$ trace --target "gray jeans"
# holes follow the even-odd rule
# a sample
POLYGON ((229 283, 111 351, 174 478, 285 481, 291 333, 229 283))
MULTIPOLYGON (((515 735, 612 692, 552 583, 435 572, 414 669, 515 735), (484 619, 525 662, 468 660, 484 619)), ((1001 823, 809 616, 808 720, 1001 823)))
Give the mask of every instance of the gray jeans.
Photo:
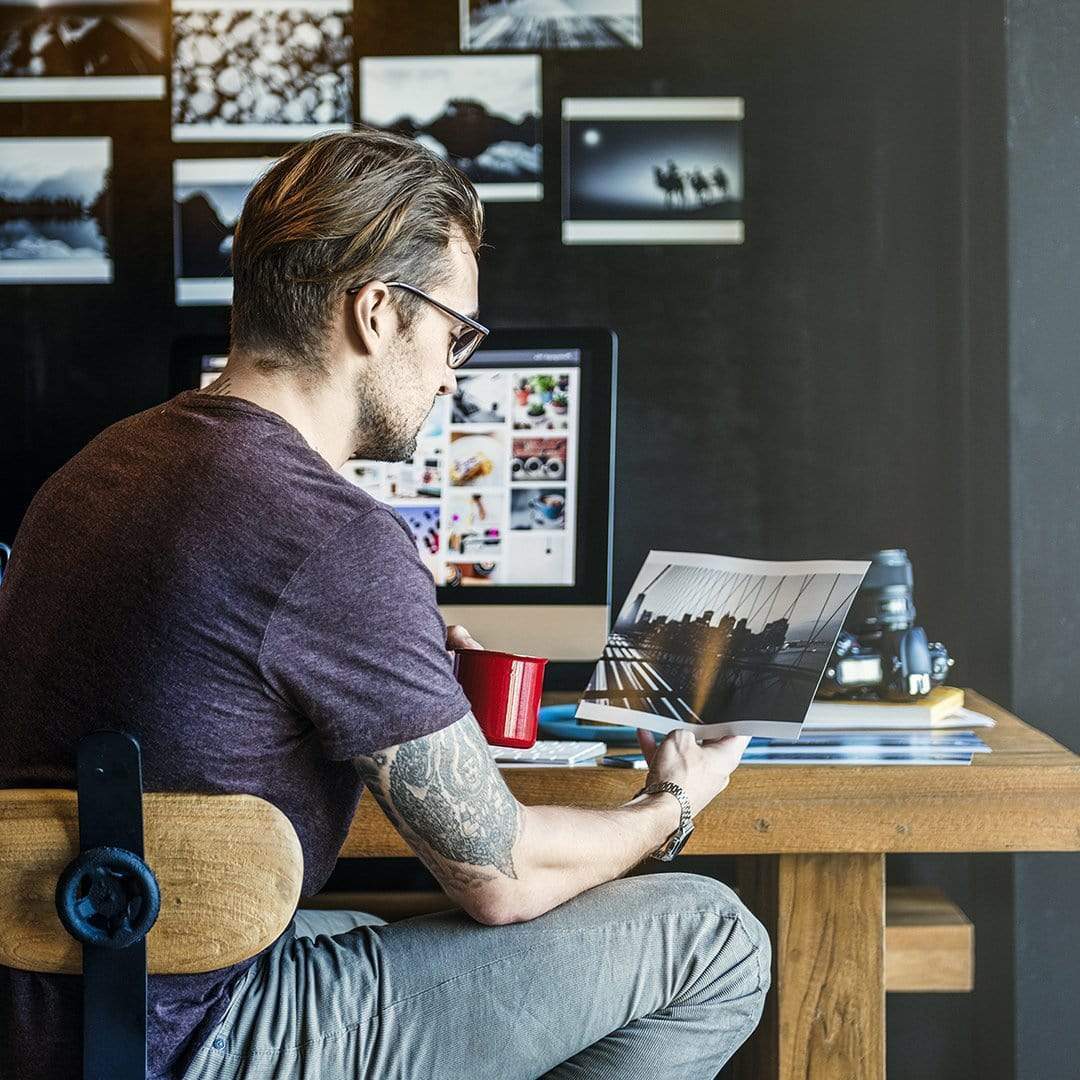
POLYGON ((763 927, 726 885, 699 875, 672 873, 617 880, 594 888, 529 923, 484 927, 457 910, 388 924, 355 912, 298 912, 292 928, 242 977, 223 1021, 195 1056, 184 1080, 477 1080, 667 1078, 711 1080, 757 1025, 770 979, 771 946, 763 927))

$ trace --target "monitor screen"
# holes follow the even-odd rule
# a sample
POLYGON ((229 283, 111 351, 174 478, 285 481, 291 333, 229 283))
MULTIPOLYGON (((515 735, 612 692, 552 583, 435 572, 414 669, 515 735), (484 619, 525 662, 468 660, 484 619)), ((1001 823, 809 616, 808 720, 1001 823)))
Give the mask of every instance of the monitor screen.
POLYGON ((581 349, 495 349, 479 352, 458 375, 455 395, 438 399, 419 435, 415 457, 399 464, 353 459, 341 471, 346 478, 396 510, 413 530, 419 552, 439 586, 469 588, 508 586, 574 586, 577 571, 574 546, 578 500, 577 462, 579 431, 581 349))
MULTIPOLYGON (((606 636, 610 604, 615 336, 604 329, 495 331, 457 375, 456 393, 438 399, 417 437, 416 454, 401 463, 352 458, 339 470, 344 478, 393 509, 408 524, 423 562, 432 574, 445 618, 478 629, 486 646, 580 661, 599 656, 606 636)), ((179 341, 174 356, 174 390, 209 386, 225 366, 227 346, 223 338, 196 338, 179 341)))

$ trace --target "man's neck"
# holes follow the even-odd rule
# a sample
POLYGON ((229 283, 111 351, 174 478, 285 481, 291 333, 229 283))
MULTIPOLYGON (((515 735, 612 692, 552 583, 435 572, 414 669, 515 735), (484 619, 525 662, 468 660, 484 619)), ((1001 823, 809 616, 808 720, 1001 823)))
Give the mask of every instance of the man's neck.
POLYGON ((250 360, 230 355, 227 364, 218 378, 202 392, 207 394, 234 397, 246 400, 280 416, 299 431, 308 444, 336 470, 350 458, 352 449, 349 445, 355 418, 351 413, 352 399, 331 378, 315 383, 281 371, 266 373, 259 371, 250 360))

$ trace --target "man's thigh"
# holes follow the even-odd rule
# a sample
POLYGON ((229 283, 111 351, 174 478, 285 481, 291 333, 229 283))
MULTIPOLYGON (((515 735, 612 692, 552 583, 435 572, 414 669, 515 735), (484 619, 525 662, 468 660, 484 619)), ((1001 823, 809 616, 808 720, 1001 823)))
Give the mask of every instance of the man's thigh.
POLYGON ((737 969, 732 986, 745 988, 746 1014, 758 1015, 763 982, 767 986, 769 953, 764 931, 725 885, 696 875, 667 874, 619 880, 602 885, 530 922, 500 927, 484 927, 460 912, 445 912, 381 926, 361 926, 329 938, 292 938, 260 963, 238 990, 226 1018, 196 1059, 184 1080, 294 1078, 473 1080, 479 1075, 532 1080, 638 1018, 666 1008, 678 997, 690 999, 717 978, 716 961, 737 969))

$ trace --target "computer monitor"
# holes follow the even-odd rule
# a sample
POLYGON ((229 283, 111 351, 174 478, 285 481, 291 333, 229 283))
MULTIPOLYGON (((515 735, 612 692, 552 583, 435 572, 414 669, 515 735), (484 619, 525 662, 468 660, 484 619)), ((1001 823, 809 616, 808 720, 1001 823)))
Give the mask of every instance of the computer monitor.
MULTIPOLYGON (((458 375, 454 397, 440 398, 420 433, 415 458, 401 464, 352 459, 340 471, 350 481, 393 508, 409 524, 421 557, 436 581, 439 605, 448 624, 461 623, 488 648, 544 656, 560 663, 567 686, 587 677, 605 644, 610 618, 616 336, 603 328, 495 330, 458 375)), ((211 383, 225 364, 225 339, 199 338, 179 341, 174 354, 174 391, 211 383)))

